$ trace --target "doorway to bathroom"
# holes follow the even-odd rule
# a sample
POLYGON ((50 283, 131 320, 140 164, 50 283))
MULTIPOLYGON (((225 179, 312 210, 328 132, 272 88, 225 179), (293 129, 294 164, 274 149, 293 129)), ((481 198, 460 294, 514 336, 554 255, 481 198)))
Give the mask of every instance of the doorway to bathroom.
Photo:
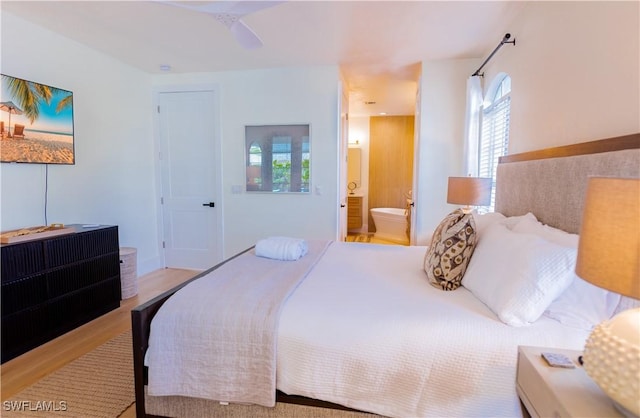
POLYGON ((348 160, 349 180, 347 187, 349 189, 348 206, 349 223, 347 241, 409 245, 411 236, 412 192, 413 191, 415 115, 400 115, 398 116, 380 116, 354 117, 350 118, 349 133, 349 156, 348 160), (354 178, 352 171, 357 173, 354 178))
MULTIPOLYGON (((359 181, 355 186, 348 181, 343 182, 344 190, 352 197, 360 196, 360 209, 356 225, 347 227, 348 239, 377 240, 375 233, 380 234, 371 218, 370 208, 389 208, 402 210, 402 223, 407 222, 400 239, 403 244, 415 243, 417 230, 414 226, 420 219, 413 205, 405 214, 405 209, 420 196, 415 192, 419 190, 417 171, 419 164, 415 159, 418 154, 420 130, 420 116, 422 63, 418 62, 383 73, 373 73, 353 68, 345 68, 345 76, 349 82, 348 150, 359 149, 359 181)), ((347 168, 351 171, 352 159, 348 157, 347 168)), ((341 157, 341 163, 347 159, 341 157)), ((350 213, 356 212, 355 208, 350 213)))

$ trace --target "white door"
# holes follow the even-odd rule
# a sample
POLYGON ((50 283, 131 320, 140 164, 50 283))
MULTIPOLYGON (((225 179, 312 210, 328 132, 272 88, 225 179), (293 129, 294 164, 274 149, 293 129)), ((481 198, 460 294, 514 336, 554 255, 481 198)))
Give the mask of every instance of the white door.
POLYGON ((421 113, 421 84, 422 78, 420 77, 418 81, 416 96, 414 127, 414 151, 413 172, 412 201, 409 207, 411 211, 410 218, 410 245, 417 245, 417 213, 415 205, 418 198, 420 183, 419 185, 420 159, 420 145, 421 113))
POLYGON ((338 178, 339 204, 338 222, 339 224, 337 241, 346 241, 348 224, 347 209, 347 191, 348 139, 348 92, 346 91, 344 82, 339 82, 338 99, 339 129, 339 162, 338 166, 339 172, 338 178))
POLYGON ((158 117, 161 179, 164 253, 166 267, 198 269, 205 269, 219 263, 222 258, 222 215, 221 188, 219 184, 221 169, 219 150, 217 95, 215 89, 192 91, 167 91, 158 93, 158 117))

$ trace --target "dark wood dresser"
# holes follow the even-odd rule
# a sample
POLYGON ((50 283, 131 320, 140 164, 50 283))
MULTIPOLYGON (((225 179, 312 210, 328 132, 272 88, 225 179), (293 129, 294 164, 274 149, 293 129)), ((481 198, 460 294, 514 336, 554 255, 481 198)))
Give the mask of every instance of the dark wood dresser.
POLYGON ((67 225, 75 229, 73 233, 0 246, 1 254, 1 363, 5 362, 98 317, 120 306, 121 293, 118 226, 83 227, 79 225, 67 225))

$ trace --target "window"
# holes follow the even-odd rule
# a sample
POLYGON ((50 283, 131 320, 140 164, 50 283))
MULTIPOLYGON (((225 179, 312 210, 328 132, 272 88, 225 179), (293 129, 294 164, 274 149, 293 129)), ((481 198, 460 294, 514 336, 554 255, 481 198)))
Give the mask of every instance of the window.
POLYGON ((492 186, 491 202, 490 207, 480 208, 479 212, 493 211, 495 206, 495 189, 496 171, 499 157, 507 154, 508 150, 509 132, 511 89, 511 80, 509 76, 505 74, 500 74, 495 80, 488 92, 482 109, 481 130, 481 135, 478 150, 479 157, 478 162, 478 175, 481 177, 489 177, 493 179, 492 186))
POLYGON ((260 145, 256 142, 252 142, 249 147, 248 154, 248 159, 246 173, 247 178, 246 180, 247 190, 260 190, 262 179, 261 166, 262 168, 262 150, 260 145))
POLYGON ((246 190, 281 193, 292 192, 309 192, 310 172, 310 156, 309 125, 268 125, 264 126, 245 126, 245 137, 247 149, 246 168, 246 190))

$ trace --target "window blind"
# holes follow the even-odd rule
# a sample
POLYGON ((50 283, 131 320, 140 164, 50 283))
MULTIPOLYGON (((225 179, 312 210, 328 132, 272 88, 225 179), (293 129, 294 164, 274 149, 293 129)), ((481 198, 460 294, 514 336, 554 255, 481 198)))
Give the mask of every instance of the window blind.
POLYGON ((495 204, 495 187, 496 171, 499 157, 506 154, 508 149, 510 112, 510 95, 507 94, 494 102, 482 111, 482 129, 479 150, 479 166, 478 172, 480 177, 490 177, 493 179, 490 206, 480 212, 493 211, 495 204))

